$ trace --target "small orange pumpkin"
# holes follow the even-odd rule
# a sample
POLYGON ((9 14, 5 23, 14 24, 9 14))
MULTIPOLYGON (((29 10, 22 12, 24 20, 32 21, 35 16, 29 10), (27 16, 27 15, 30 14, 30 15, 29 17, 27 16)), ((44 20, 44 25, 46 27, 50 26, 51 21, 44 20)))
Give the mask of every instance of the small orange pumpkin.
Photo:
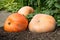
POLYGON ((4 26, 4 30, 8 32, 18 32, 26 30, 28 24, 28 20, 22 15, 17 13, 12 13, 14 14, 9 15, 7 19, 5 21, 4 26))
POLYGON ((55 29, 56 22, 54 18, 55 17, 50 16, 52 15, 42 14, 36 14, 32 19, 29 24, 29 30, 32 32, 38 32, 39 33, 52 31, 55 29))

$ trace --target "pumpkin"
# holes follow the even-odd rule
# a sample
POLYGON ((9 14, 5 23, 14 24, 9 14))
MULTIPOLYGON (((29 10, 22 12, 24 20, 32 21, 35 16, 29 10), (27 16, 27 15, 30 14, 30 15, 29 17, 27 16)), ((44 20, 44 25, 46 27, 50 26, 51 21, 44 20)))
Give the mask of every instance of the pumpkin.
POLYGON ((53 16, 45 14, 36 14, 32 19, 29 24, 29 27, 28 27, 31 32, 35 32, 39 33, 46 32, 50 32, 54 30, 55 28, 56 22, 53 16))
POLYGON ((28 20, 22 15, 17 13, 12 13, 14 14, 9 15, 5 21, 4 26, 4 30, 8 32, 20 32, 26 30, 28 24, 28 20))
POLYGON ((29 14, 34 12, 34 9, 32 7, 28 6, 26 6, 22 7, 22 8, 18 10, 18 13, 23 15, 26 16, 29 14))

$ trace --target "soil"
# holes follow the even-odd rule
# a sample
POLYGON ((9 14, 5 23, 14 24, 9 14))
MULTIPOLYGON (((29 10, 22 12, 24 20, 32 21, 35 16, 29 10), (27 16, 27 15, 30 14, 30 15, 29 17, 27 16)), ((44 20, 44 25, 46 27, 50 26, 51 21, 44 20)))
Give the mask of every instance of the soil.
MULTIPOLYGON (((60 28, 56 28, 53 32, 43 33, 33 33, 28 30, 28 29, 24 31, 20 32, 12 33, 14 32, 11 33, 4 31, 3 26, 4 22, 8 15, 12 14, 11 13, 3 11, 0 11, 0 40, 60 40, 60 28)), ((56 25, 56 27, 57 27, 57 26, 56 25)))

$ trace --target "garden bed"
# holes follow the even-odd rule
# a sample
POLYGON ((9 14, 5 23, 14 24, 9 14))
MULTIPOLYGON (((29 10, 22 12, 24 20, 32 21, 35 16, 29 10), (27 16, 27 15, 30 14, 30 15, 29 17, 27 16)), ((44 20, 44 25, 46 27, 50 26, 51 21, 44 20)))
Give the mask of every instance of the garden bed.
POLYGON ((22 32, 14 33, 13 32, 11 33, 6 32, 3 30, 3 26, 4 22, 8 15, 12 14, 11 13, 4 11, 0 11, 0 40, 60 40, 60 28, 58 28, 52 32, 44 33, 33 33, 28 30, 28 29, 22 32))

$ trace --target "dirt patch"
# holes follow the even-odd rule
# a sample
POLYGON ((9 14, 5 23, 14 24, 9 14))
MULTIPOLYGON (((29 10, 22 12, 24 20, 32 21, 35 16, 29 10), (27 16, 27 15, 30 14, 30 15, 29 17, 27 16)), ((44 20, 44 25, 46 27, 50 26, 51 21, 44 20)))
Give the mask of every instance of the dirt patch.
POLYGON ((22 32, 14 33, 9 33, 4 31, 2 27, 0 29, 0 40, 60 40, 60 28, 59 28, 52 32, 46 33, 33 33, 28 30, 22 32))

